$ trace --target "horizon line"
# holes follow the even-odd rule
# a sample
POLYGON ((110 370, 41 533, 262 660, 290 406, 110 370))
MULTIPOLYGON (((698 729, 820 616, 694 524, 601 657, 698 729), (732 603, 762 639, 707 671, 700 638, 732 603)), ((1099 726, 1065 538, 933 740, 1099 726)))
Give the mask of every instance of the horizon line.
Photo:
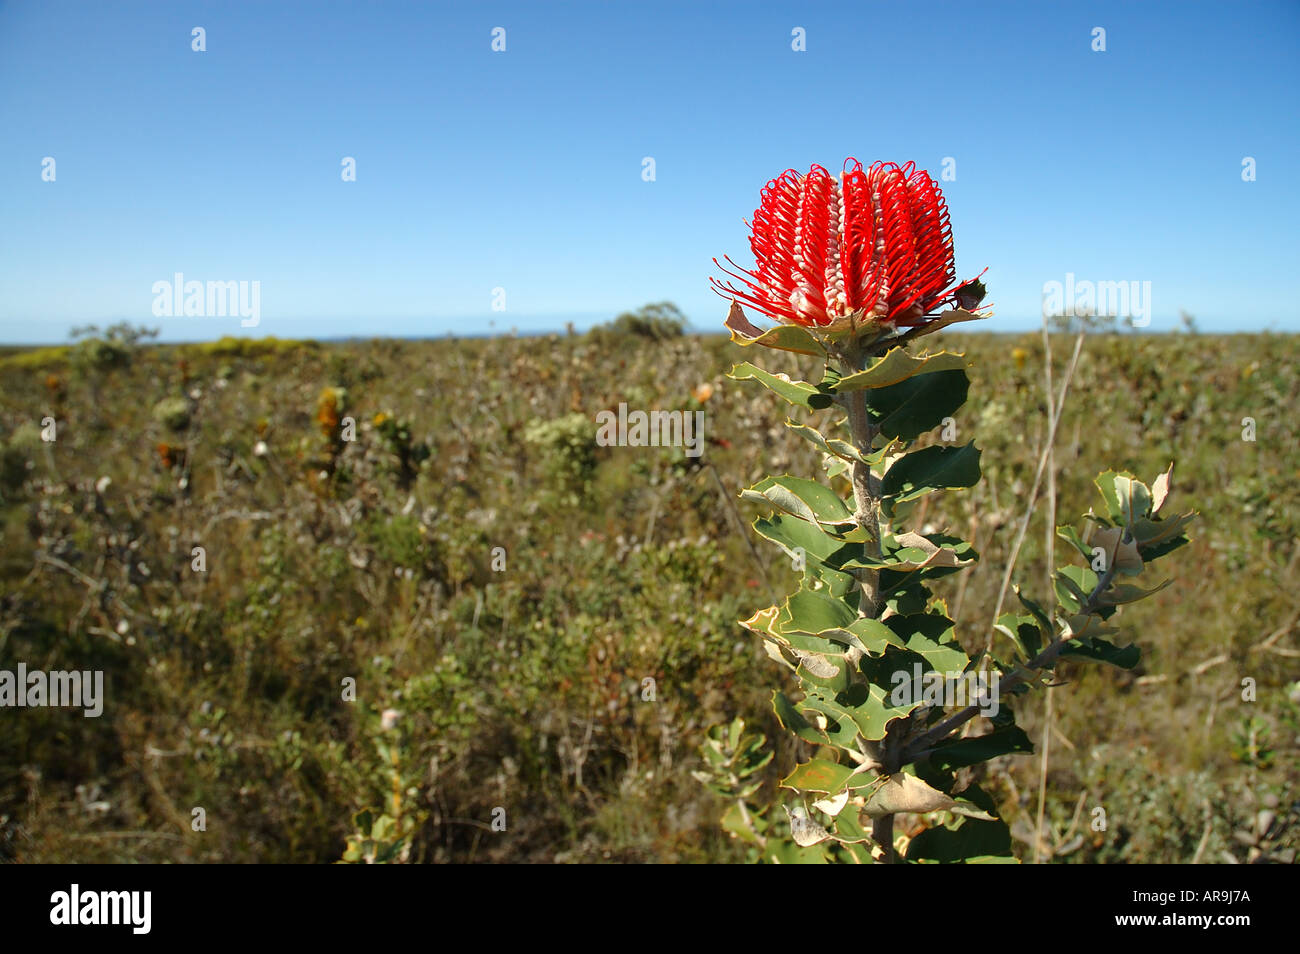
MULTIPOLYGON (((404 341, 475 340, 518 337, 581 337, 601 326, 594 326, 586 329, 570 331, 566 328, 514 328, 504 331, 482 332, 447 331, 440 333, 416 334, 352 334, 317 336, 302 336, 266 334, 256 335, 229 333, 213 338, 182 339, 166 338, 149 338, 138 341, 139 346, 178 346, 210 343, 226 339, 269 340, 307 342, 330 344, 385 340, 404 341)), ((1300 329, 1257 328, 1228 330, 1206 329, 1189 330, 1185 327, 1135 327, 1100 328, 1087 333, 1094 335, 1123 335, 1134 336, 1157 335, 1218 336, 1284 335, 1300 334, 1300 329)), ((949 326, 942 329, 942 333, 957 335, 1020 335, 1042 331, 1041 321, 1036 325, 1011 328, 993 328, 986 326, 949 326)), ((27 350, 75 346, 78 342, 96 336, 90 335, 83 338, 57 341, 0 341, 0 348, 8 350, 27 350)), ((688 326, 682 329, 682 337, 728 337, 729 333, 725 326, 716 329, 688 326)), ((1066 329, 1053 329, 1051 334, 1074 334, 1066 329)))

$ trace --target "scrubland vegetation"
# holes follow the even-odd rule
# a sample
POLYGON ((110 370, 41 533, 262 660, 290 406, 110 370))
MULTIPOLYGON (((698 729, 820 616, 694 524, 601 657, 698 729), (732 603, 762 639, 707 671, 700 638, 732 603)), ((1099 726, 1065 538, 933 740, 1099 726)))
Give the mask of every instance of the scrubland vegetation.
MULTIPOLYGON (((708 729, 739 716, 779 748, 763 771, 765 798, 801 754, 775 722, 769 697, 783 677, 736 621, 789 586, 795 572, 747 527, 760 512, 736 493, 766 473, 818 473, 819 452, 789 431, 770 396, 725 374, 742 356, 723 337, 680 336, 658 316, 576 336, 325 344, 234 339, 192 346, 155 345, 121 332, 0 356, 0 668, 104 670, 108 689, 101 718, 58 708, 0 709, 0 858, 27 862, 740 861, 746 850, 719 827, 724 804, 694 777, 708 729), (618 406, 705 411, 706 451, 596 445, 596 412, 618 406), (44 419, 56 419, 56 441, 43 440, 44 419)), ((1177 583, 1115 618, 1140 633, 1145 656, 1135 671, 1063 663, 1054 695, 1040 853, 1056 862, 1293 861, 1299 844, 1300 618, 1300 341, 1288 335, 1087 335, 1057 436, 1055 494, 1062 523, 1094 503, 1093 477, 1111 466, 1151 478, 1174 460, 1178 502, 1201 513, 1169 569, 1177 583)), ((973 540, 982 562, 944 592, 963 643, 982 646, 1045 436, 1041 335, 944 334, 929 345, 968 353, 973 394, 955 424, 982 447, 984 480, 971 491, 943 495, 922 521, 973 540)), ((1019 857, 1033 858, 1042 762, 1039 754, 998 759, 982 781, 1012 828, 1019 857)), ((1046 585, 1044 501, 1040 501, 1015 570, 1028 592, 1046 585)), ((1043 693, 1018 703, 1017 718, 1042 753, 1045 714, 1043 693)), ((766 362, 770 370, 814 375, 810 360, 784 354, 766 362)), ((1052 341, 1058 385, 1075 340, 1061 333, 1052 341)))

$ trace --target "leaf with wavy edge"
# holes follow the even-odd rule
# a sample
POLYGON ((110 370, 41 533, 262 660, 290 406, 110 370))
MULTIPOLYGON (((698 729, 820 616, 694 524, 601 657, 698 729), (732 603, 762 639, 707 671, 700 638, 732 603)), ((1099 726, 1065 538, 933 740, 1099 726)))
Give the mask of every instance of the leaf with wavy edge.
POLYGON ((780 782, 781 787, 820 794, 833 795, 846 791, 848 782, 854 773, 853 768, 823 759, 814 759, 808 762, 797 764, 792 772, 780 782))
POLYGON ((991 821, 995 818, 969 801, 955 799, 935 789, 917 777, 904 773, 898 773, 889 777, 887 781, 868 798, 863 810, 866 815, 873 818, 905 812, 919 814, 940 810, 981 820, 991 821))
POLYGON ((885 498, 882 508, 888 517, 893 515, 892 505, 895 501, 904 502, 941 489, 954 489, 974 486, 981 478, 980 462, 981 452, 972 442, 962 446, 933 445, 908 454, 889 468, 881 482, 881 494, 885 498))
POLYGON ((892 539, 898 545, 892 548, 879 560, 866 556, 845 560, 843 564, 844 568, 865 568, 907 571, 938 567, 953 568, 964 567, 977 561, 975 557, 962 558, 952 547, 941 547, 926 537, 912 532, 895 535, 892 539), (914 554, 906 551, 919 551, 914 554))
MULTIPOLYGON (((1137 520, 1131 529, 1140 551, 1156 548, 1161 544, 1171 541, 1178 536, 1197 515, 1194 510, 1178 515, 1157 520, 1143 519, 1137 520)), ((1155 559, 1149 555, 1146 559, 1155 559)))
POLYGON ((847 627, 826 629, 817 634, 819 637, 847 645, 857 649, 867 655, 876 656, 882 655, 890 645, 902 649, 906 648, 906 642, 884 623, 878 620, 864 617, 856 620, 847 627))
POLYGON ((826 829, 810 818, 806 808, 801 805, 796 805, 793 810, 788 806, 783 806, 789 820, 792 838, 799 847, 809 847, 831 839, 831 834, 826 829))
POLYGON ((853 513, 835 492, 814 480, 786 475, 778 477, 766 477, 752 487, 742 491, 739 497, 755 502, 769 504, 791 515, 812 523, 828 526, 841 526, 854 523, 853 513))
POLYGON ((907 442, 914 441, 924 433, 943 424, 945 418, 954 414, 965 402, 969 392, 970 380, 964 368, 952 368, 947 370, 913 376, 890 386, 871 389, 863 392, 873 424, 878 429, 880 437, 900 439, 907 442))
POLYGON ((935 333, 952 324, 962 322, 976 320, 982 320, 993 317, 994 313, 990 310, 983 314, 976 314, 961 307, 943 312, 934 319, 908 332, 904 335, 908 340, 935 333))
POLYGON ((905 717, 922 704, 919 698, 899 706, 894 705, 890 700, 891 690, 875 683, 854 685, 842 696, 849 701, 840 705, 855 722, 863 738, 873 742, 884 738, 888 724, 896 719, 905 717))
POLYGON ((868 368, 843 377, 835 384, 835 390, 840 393, 851 391, 886 387, 908 379, 918 374, 967 368, 968 364, 964 355, 946 351, 933 354, 913 355, 903 347, 895 347, 868 368))
POLYGON ((1169 495, 1171 488, 1174 465, 1172 461, 1167 470, 1158 476, 1153 483, 1151 491, 1152 495, 1152 505, 1151 512, 1152 516, 1158 514, 1169 495))
POLYGON ((1082 538, 1084 545, 1088 547, 1090 557, 1092 548, 1100 547, 1104 552, 1107 563, 1113 561, 1116 571, 1128 575, 1139 575, 1145 566, 1135 540, 1124 541, 1125 531, 1118 527, 1103 527, 1089 520, 1082 538))
POLYGON ((823 345, 807 330, 797 325, 781 324, 765 330, 753 325, 748 319, 739 303, 733 299, 725 323, 731 334, 732 342, 743 347, 758 345, 784 351, 825 358, 827 352, 823 345))
POLYGON ((814 410, 829 407, 834 401, 834 394, 805 382, 792 380, 784 373, 772 374, 746 362, 734 366, 728 376, 735 380, 756 380, 791 404, 814 410))
POLYGON ((819 745, 829 745, 830 743, 824 732, 814 726, 804 718, 786 696, 779 691, 774 691, 772 699, 773 708, 782 727, 808 742, 819 745))
POLYGON ((824 452, 846 461, 877 465, 883 457, 883 451, 866 458, 853 444, 838 439, 827 438, 814 428, 787 419, 786 426, 824 452))
POLYGON ((1168 587, 1173 582, 1171 578, 1151 588, 1147 589, 1131 584, 1115 583, 1101 595, 1100 600, 1104 605, 1115 605, 1133 602, 1146 598, 1168 587))
POLYGON ((752 525, 755 532, 779 545, 792 559, 801 555, 807 571, 826 585, 828 595, 843 599, 859 585, 852 575, 839 569, 839 561, 860 549, 826 533, 820 526, 785 514, 775 513, 770 517, 757 519, 752 525))

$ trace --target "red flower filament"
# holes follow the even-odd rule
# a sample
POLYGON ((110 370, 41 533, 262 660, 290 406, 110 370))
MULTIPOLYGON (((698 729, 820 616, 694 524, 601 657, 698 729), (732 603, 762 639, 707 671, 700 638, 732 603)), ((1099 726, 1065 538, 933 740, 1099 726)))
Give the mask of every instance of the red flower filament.
POLYGON ((727 261, 736 271, 715 264, 743 286, 711 279, 718 294, 742 301, 778 321, 806 326, 826 326, 847 315, 900 324, 917 324, 931 309, 954 298, 957 292, 977 279, 956 283, 952 235, 946 203, 929 174, 910 161, 903 166, 879 161, 866 170, 857 160, 849 160, 838 180, 817 164, 804 176, 790 169, 763 188, 760 208, 754 212, 750 245, 757 265, 752 272, 727 261))

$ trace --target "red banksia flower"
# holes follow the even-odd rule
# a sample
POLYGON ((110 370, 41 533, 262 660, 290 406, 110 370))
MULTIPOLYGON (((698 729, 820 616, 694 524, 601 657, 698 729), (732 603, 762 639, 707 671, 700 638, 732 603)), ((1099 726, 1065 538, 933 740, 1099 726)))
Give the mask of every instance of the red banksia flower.
POLYGON ((752 272, 728 262, 737 272, 716 264, 744 287, 711 278, 718 294, 744 302, 779 322, 817 328, 847 324, 838 320, 852 316, 853 322, 902 325, 920 324, 932 309, 949 301, 973 308, 978 278, 956 283, 952 234, 946 204, 939 189, 928 173, 909 162, 903 166, 879 161, 868 168, 851 159, 838 179, 816 164, 807 175, 788 170, 763 188, 760 208, 754 212, 750 245, 757 265, 752 272))

